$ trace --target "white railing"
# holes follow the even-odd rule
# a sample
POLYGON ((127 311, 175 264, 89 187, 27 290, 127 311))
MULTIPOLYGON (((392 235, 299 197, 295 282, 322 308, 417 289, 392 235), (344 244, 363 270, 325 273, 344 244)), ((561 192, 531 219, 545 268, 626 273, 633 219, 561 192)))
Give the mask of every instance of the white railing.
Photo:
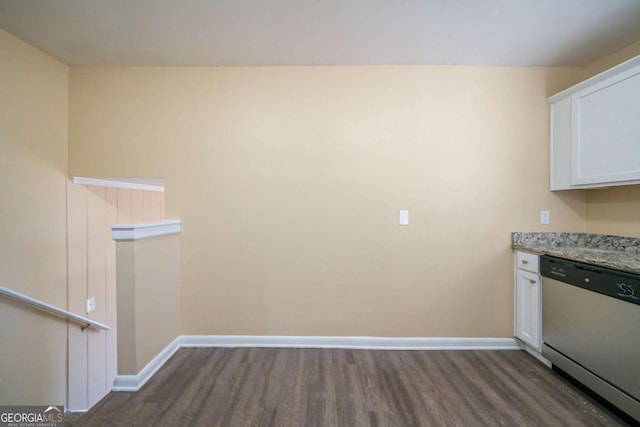
POLYGON ((46 311, 53 314, 76 322, 82 325, 83 329, 92 327, 103 330, 110 330, 109 326, 81 316, 41 301, 4 287, 0 286, 0 294, 4 295, 36 308, 46 311))

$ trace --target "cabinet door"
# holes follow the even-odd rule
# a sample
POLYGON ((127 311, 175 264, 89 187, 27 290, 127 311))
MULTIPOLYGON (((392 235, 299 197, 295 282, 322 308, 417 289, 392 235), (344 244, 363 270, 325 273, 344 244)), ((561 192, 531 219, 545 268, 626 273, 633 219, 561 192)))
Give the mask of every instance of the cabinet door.
POLYGON ((539 275, 517 269, 516 276, 516 337, 520 339, 534 348, 540 350, 541 348, 541 287, 539 275))
POLYGON ((571 185, 601 184, 640 180, 640 65, 571 95, 571 185))

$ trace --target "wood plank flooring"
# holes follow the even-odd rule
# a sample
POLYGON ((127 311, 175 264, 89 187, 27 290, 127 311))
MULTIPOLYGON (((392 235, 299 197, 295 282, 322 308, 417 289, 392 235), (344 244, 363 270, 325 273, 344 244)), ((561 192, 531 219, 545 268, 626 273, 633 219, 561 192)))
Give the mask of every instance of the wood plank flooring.
POLYGON ((75 426, 410 426, 615 426, 624 424, 524 351, 384 351, 333 349, 227 348, 186 348, 178 351, 138 393, 110 393, 90 411, 69 424, 75 426))

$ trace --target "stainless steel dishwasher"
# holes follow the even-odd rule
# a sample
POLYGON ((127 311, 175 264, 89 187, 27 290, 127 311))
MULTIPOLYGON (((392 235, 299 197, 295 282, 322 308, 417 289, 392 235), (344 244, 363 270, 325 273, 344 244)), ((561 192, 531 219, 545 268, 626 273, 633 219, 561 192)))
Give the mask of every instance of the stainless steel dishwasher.
POLYGON ((640 414, 640 275, 544 255, 539 259, 542 278, 542 330, 543 342, 542 353, 553 365, 577 380, 639 422, 640 414))

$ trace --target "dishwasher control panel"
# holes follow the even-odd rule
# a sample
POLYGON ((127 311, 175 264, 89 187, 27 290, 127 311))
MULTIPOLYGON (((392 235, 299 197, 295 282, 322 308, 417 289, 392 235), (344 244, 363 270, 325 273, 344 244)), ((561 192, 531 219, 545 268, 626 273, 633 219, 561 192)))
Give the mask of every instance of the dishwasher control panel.
POLYGON ((542 255, 540 259, 540 272, 542 276, 554 279, 564 283, 576 286, 601 294, 635 304, 640 305, 640 275, 560 258, 546 255, 542 255))

